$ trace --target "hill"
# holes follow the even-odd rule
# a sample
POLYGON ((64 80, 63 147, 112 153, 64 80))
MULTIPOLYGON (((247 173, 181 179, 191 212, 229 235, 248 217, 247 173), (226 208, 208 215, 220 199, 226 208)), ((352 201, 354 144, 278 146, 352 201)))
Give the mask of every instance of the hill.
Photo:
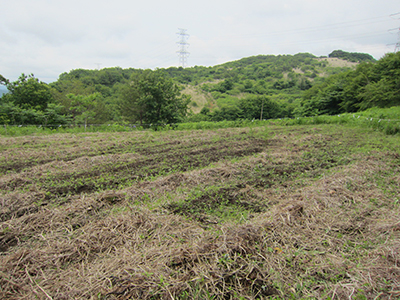
MULTIPOLYGON (((237 117, 235 113, 228 115, 227 111, 236 110, 240 99, 251 96, 267 95, 283 107, 278 115, 282 117, 291 116, 303 91, 308 89, 315 84, 322 81, 329 75, 353 69, 355 64, 344 60, 334 59, 320 59, 311 54, 305 53, 301 53, 294 55, 260 55, 246 58, 211 67, 198 66, 187 68, 181 68, 171 67, 164 70, 173 80, 180 84, 183 91, 192 97, 190 108, 193 113, 198 113, 205 107, 211 113, 215 111, 223 119, 237 117)), ((69 93, 87 94, 98 92, 102 94, 105 108, 111 111, 105 118, 120 119, 115 108, 117 105, 121 86, 127 83, 131 75, 143 71, 136 69, 124 69, 116 67, 99 70, 89 70, 79 69, 61 74, 58 80, 50 85, 54 92, 55 97, 61 103, 68 106, 65 95, 69 93)), ((101 118, 96 122, 104 122, 101 118)))
POLYGON ((353 53, 347 52, 340 50, 336 50, 329 54, 330 59, 331 58, 339 58, 353 62, 372 62, 376 61, 371 55, 363 53, 353 53))
MULTIPOLYGON (((317 57, 309 53, 299 53, 295 55, 257 55, 211 67, 196 66, 188 68, 172 68, 153 70, 107 68, 100 70, 91 70, 77 69, 60 75, 57 81, 47 85, 34 78, 29 83, 45 91, 46 98, 41 110, 36 110, 37 106, 25 103, 23 107, 24 99, 37 102, 37 94, 23 99, 16 95, 10 95, 0 107, 0 119, 9 124, 38 124, 45 125, 87 122, 95 124, 130 122, 134 125, 144 125, 171 123, 209 121, 266 119, 338 114, 356 112, 375 107, 385 108, 400 105, 398 78, 400 58, 398 53, 390 53, 375 62, 370 55, 361 53, 349 53, 337 50, 330 54, 337 57, 317 57), (160 105, 163 99, 160 87, 166 82, 170 87, 171 105, 160 105), (85 101, 89 98, 96 101, 85 101), (155 94, 157 88, 160 92, 155 94)), ((15 82, 15 87, 21 85, 21 95, 34 89, 24 87, 24 82, 15 82)))
POLYGON ((210 110, 237 105, 239 100, 249 95, 268 95, 272 99, 285 107, 286 111, 281 117, 289 117, 294 109, 296 100, 300 99, 303 91, 308 89, 313 85, 322 81, 327 77, 331 75, 354 69, 357 63, 338 58, 318 58, 306 52, 294 55, 287 55, 269 56, 262 55, 250 57, 216 66, 207 70, 202 68, 195 72, 197 67, 180 70, 176 68, 170 68, 166 70, 174 78, 197 92, 191 94, 195 103, 192 107, 196 113, 204 104, 204 99, 208 100, 206 105, 210 110))

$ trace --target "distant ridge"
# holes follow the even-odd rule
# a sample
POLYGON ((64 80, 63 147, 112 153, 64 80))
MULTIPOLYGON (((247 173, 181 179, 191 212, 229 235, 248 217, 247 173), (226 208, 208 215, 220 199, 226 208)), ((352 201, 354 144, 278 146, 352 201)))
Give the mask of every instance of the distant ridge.
POLYGON ((370 54, 362 53, 354 53, 348 52, 341 50, 334 50, 333 52, 329 54, 329 58, 338 58, 346 60, 352 62, 372 62, 376 61, 370 54))

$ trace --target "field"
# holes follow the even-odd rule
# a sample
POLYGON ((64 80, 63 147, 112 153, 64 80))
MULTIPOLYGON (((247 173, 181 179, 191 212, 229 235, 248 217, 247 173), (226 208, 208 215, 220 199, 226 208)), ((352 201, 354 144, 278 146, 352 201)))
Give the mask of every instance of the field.
POLYGON ((400 140, 398 135, 389 136, 366 127, 315 124, 291 126, 270 125, 251 127, 199 130, 63 133, 0 138, 0 299, 398 299, 400 294, 400 140))

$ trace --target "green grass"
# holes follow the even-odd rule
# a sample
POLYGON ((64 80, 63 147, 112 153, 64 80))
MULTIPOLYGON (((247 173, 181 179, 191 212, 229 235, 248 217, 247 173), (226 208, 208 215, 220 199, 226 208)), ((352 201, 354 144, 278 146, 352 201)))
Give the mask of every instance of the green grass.
POLYGON ((114 124, 92 125, 85 128, 84 126, 64 125, 53 128, 49 127, 25 125, 27 126, 7 126, 5 125, 0 127, 0 135, 7 136, 44 135, 59 133, 73 133, 77 134, 95 132, 124 132, 150 130, 155 131, 184 130, 203 130, 229 128, 252 128, 267 125, 274 124, 286 126, 303 125, 336 124, 366 128, 384 132, 385 134, 392 135, 400 133, 400 107, 393 107, 391 108, 374 108, 358 113, 347 113, 331 116, 300 117, 291 119, 255 120, 242 120, 214 122, 207 121, 188 123, 180 123, 172 125, 151 125, 142 126, 127 124, 114 124))

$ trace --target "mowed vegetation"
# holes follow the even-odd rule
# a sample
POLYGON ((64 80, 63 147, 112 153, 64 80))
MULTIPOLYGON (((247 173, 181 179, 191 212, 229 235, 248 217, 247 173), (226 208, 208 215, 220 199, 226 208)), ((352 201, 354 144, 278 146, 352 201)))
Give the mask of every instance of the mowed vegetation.
POLYGON ((353 127, 338 124, 328 125, 321 124, 286 126, 257 124, 257 126, 199 130, 63 133, 0 138, 0 298, 5 299, 398 299, 400 295, 400 194, 400 141, 397 135, 387 135, 367 127, 353 127))

